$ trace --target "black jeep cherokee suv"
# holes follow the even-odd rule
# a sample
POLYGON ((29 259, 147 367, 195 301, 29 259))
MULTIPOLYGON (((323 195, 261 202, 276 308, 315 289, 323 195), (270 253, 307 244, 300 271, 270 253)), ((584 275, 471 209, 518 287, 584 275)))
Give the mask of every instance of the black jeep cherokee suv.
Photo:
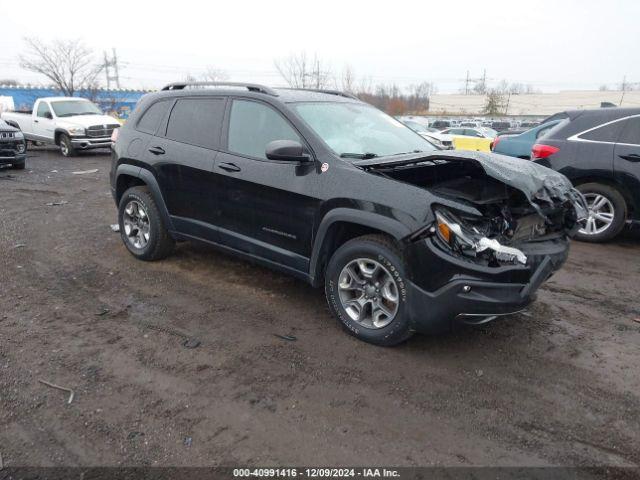
POLYGON ((266 88, 255 84, 173 84, 143 98, 114 142, 111 187, 118 210, 121 236, 128 250, 138 259, 155 260, 170 254, 176 240, 200 240, 324 287, 331 310, 346 329, 362 340, 388 346, 407 339, 414 331, 437 332, 449 329, 457 322, 480 323, 521 309, 531 302, 538 287, 565 262, 569 239, 584 211, 582 199, 563 175, 528 161, 478 152, 441 151, 393 118, 351 96, 340 92, 266 88))
POLYGON ((8 165, 16 169, 24 169, 26 160, 26 142, 24 136, 20 130, 9 125, 0 119, 0 166, 4 166, 8 165))

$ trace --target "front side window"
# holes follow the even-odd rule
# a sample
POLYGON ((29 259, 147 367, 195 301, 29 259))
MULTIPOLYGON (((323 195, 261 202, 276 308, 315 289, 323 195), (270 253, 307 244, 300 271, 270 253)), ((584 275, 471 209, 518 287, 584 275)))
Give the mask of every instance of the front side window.
POLYGON ((102 111, 94 104, 89 101, 81 100, 70 100, 66 101, 52 101, 52 107, 57 117, 66 117, 80 115, 102 115, 102 111))
POLYGON ((221 128, 224 115, 225 98, 185 98, 177 101, 171 112, 168 122, 166 133, 166 138, 180 142, 202 147, 214 149, 218 147, 221 128))
POLYGON ((640 117, 634 117, 626 120, 623 127, 622 132, 618 140, 618 143, 631 144, 636 145, 640 145, 640 117))
POLYGON ((375 108, 364 104, 324 102, 320 103, 297 103, 293 107, 302 118, 331 149, 339 155, 347 156, 351 155, 369 155, 384 156, 415 152, 434 151, 435 147, 422 137, 400 122, 375 108))
POLYGON ((228 150, 231 152, 256 158, 266 159, 265 151, 268 144, 276 140, 294 140, 302 143, 300 137, 297 133, 281 115, 272 108, 262 103, 244 100, 234 100, 229 121, 228 150))
POLYGON ((46 113, 50 113, 50 111, 49 107, 45 102, 41 101, 38 106, 37 111, 37 116, 42 118, 46 118, 46 113))

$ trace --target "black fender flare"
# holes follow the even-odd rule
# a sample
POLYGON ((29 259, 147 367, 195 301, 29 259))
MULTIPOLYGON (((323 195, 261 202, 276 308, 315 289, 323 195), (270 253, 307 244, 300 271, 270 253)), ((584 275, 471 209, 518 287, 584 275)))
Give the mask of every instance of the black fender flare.
POLYGON ((174 229, 172 221, 162 195, 160 187, 154 175, 151 171, 139 166, 127 164, 120 164, 116 170, 114 181, 114 185, 117 186, 120 175, 127 175, 142 180, 149 189, 152 196, 169 231, 174 231, 174 229))
POLYGON ((313 286, 317 287, 322 284, 322 278, 318 278, 318 269, 321 259, 322 248, 328 232, 331 226, 337 222, 351 223, 368 227, 373 228, 387 234, 400 241, 408 236, 411 232, 410 228, 399 221, 383 215, 372 212, 352 209, 348 208, 336 208, 325 214, 318 227, 314 240, 309 266, 309 278, 313 286))
POLYGON ((56 128, 54 131, 54 144, 59 145, 59 140, 61 133, 67 135, 71 140, 71 136, 68 131, 62 128, 56 128))

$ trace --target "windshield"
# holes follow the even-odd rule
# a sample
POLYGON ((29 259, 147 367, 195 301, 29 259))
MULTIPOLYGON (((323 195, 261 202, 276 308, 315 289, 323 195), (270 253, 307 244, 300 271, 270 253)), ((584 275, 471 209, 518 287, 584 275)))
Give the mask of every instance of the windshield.
POLYGON ((67 117, 77 115, 102 115, 102 111, 95 105, 89 101, 81 100, 70 100, 68 101, 52 101, 51 105, 57 117, 67 117))
POLYGON ((405 153, 431 151, 437 149, 432 144, 398 121, 377 109, 367 105, 350 103, 299 103, 291 106, 321 139, 337 154, 344 157, 361 158, 395 155, 405 153))
POLYGON ((407 126, 413 130, 417 132, 423 132, 426 130, 424 126, 416 122, 410 121, 405 121, 401 123, 403 123, 407 126))

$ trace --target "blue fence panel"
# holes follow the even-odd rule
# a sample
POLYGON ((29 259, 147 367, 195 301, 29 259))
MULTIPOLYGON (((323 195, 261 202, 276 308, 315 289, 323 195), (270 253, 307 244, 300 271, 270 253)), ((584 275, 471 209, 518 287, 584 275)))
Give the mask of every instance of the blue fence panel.
MULTIPOLYGON (((85 90, 74 93, 74 96, 86 98, 97 104, 105 113, 115 115, 119 118, 126 119, 137 103, 142 96, 150 92, 138 90, 105 90, 89 91, 85 90)), ((7 96, 13 98, 14 106, 16 110, 31 110, 36 100, 43 97, 49 97, 62 96, 61 92, 52 88, 6 87, 0 86, 0 96, 7 96)))

